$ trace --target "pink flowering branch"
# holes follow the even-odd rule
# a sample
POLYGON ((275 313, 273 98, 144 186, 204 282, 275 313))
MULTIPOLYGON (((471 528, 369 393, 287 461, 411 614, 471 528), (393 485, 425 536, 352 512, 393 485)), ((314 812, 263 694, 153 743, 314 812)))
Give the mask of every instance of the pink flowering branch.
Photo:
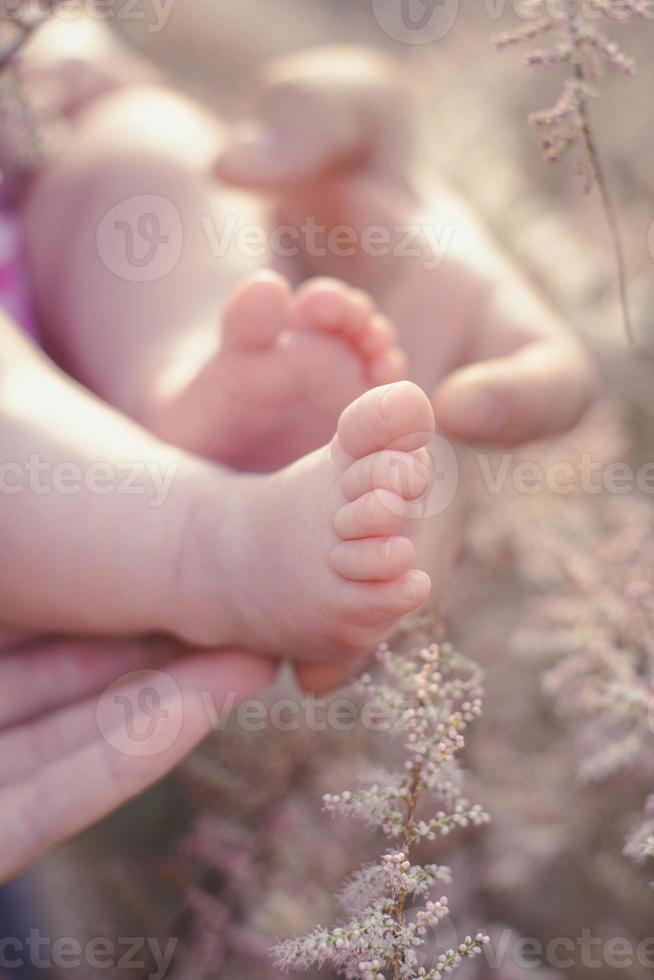
POLYGON ((651 744, 654 718, 654 528, 649 500, 632 496, 611 500, 610 495, 591 509, 587 500, 569 505, 564 516, 553 525, 541 526, 542 537, 533 542, 534 524, 529 527, 529 548, 552 562, 542 584, 543 594, 533 603, 533 626, 547 646, 549 637, 559 637, 557 664, 547 672, 543 686, 575 733, 580 775, 585 782, 605 782, 621 774, 647 787, 649 794, 643 819, 630 834, 623 852, 638 863, 654 856, 654 764, 651 744))
MULTIPOLYGON (((607 69, 628 76, 635 74, 635 61, 621 51, 618 45, 604 35, 588 15, 590 11, 584 0, 563 0, 561 15, 556 17, 546 12, 545 0, 534 0, 533 9, 544 15, 534 22, 497 36, 493 41, 498 48, 504 48, 552 34, 557 38, 549 48, 532 50, 525 55, 528 67, 553 67, 569 65, 571 74, 565 83, 561 97, 553 108, 533 113, 528 122, 542 132, 541 145, 547 162, 557 162, 579 143, 582 151, 574 166, 575 173, 580 176, 586 191, 597 185, 606 219, 615 258, 619 297, 625 331, 629 344, 634 342, 628 303, 626 266, 617 217, 592 129, 588 98, 596 96, 595 84, 607 69)), ((649 14, 647 0, 593 0, 590 7, 609 21, 625 20, 649 14)))
POLYGON ((654 795, 650 795, 645 808, 645 818, 634 830, 630 836, 624 849, 625 854, 640 863, 654 858, 654 795))
POLYGON ((471 805, 462 795, 456 769, 456 754, 464 747, 464 730, 481 713, 481 685, 478 671, 448 645, 435 645, 400 656, 383 647, 378 654, 384 671, 379 684, 366 675, 361 682, 364 693, 373 705, 377 705, 391 732, 402 736, 407 758, 403 771, 378 774, 359 790, 327 795, 323 800, 327 811, 356 816, 381 830, 392 842, 378 864, 362 868, 345 886, 339 900, 349 919, 332 930, 320 928, 306 936, 281 943, 274 950, 278 966, 305 970, 314 965, 330 967, 349 980, 439 980, 453 971, 462 961, 480 954, 489 937, 480 931, 440 955, 433 966, 420 965, 428 937, 449 914, 447 896, 431 897, 437 884, 450 881, 450 871, 443 866, 414 864, 416 846, 422 841, 432 841, 456 828, 485 824, 489 818, 478 804, 471 805), (421 815, 422 804, 436 797, 442 808, 421 815), (415 898, 424 898, 424 906, 415 907, 415 898))

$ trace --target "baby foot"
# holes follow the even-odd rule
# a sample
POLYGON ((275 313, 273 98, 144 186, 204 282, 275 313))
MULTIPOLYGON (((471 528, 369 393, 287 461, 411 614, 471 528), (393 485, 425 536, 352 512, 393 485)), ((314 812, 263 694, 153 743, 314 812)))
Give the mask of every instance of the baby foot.
POLYGON ((405 255, 406 236, 418 202, 408 174, 415 144, 416 94, 403 66, 378 53, 354 47, 324 47, 284 57, 266 68, 254 118, 236 127, 217 159, 214 171, 223 183, 251 190, 265 190, 274 199, 273 225, 297 228, 300 253, 293 259, 298 276, 330 275, 378 293, 396 279, 400 264, 395 256, 405 255), (358 245, 352 254, 342 255, 335 249, 302 248, 307 217, 326 232, 340 226, 348 227, 358 245), (365 245, 371 226, 383 228, 389 246, 369 248, 365 245))
POLYGON ((217 174, 226 182, 247 188, 272 189, 290 188, 298 183, 322 178, 341 169, 372 168, 376 171, 403 175, 414 144, 413 104, 416 96, 407 80, 405 67, 369 49, 353 47, 319 47, 281 58, 266 68, 256 118, 238 127, 217 161, 217 174))
POLYGON ((196 570, 183 576, 193 611, 185 638, 198 644, 216 643, 218 632, 224 642, 300 661, 321 661, 368 652, 376 647, 402 615, 418 608, 430 593, 430 576, 416 568, 416 539, 423 526, 419 501, 429 486, 430 474, 422 448, 430 440, 434 427, 433 411, 426 395, 411 382, 401 382, 367 391, 342 413, 332 442, 273 475, 237 475, 232 505, 223 498, 218 509, 214 496, 187 538, 188 560, 182 564, 196 570), (229 589, 228 611, 223 601, 217 623, 215 581, 229 589), (216 560, 216 541, 222 540, 216 560), (218 559, 221 568, 212 570, 218 559))
POLYGON ((403 353, 395 346, 394 333, 389 321, 377 312, 369 296, 330 278, 310 280, 294 291, 282 277, 272 272, 259 272, 242 285, 228 302, 223 315, 221 347, 199 372, 179 386, 162 379, 153 412, 145 423, 162 437, 185 448, 241 470, 262 471, 276 469, 314 449, 330 438, 343 407, 368 388, 402 378, 406 367, 403 353))
POLYGON ((597 392, 597 378, 585 352, 500 251, 479 220, 433 173, 419 183, 409 164, 412 145, 411 123, 416 119, 405 71, 384 57, 355 49, 320 49, 283 59, 268 70, 255 120, 237 130, 217 161, 216 172, 223 181, 241 187, 266 189, 276 200, 274 224, 295 228, 301 248, 308 219, 325 234, 344 226, 359 247, 339 255, 337 249, 304 247, 295 259, 297 276, 331 275, 371 292, 395 322, 409 365, 408 376, 435 395, 438 429, 456 439, 474 443, 515 444, 554 434, 574 425, 597 392), (370 228, 384 229, 385 247, 372 249, 365 244, 370 228))

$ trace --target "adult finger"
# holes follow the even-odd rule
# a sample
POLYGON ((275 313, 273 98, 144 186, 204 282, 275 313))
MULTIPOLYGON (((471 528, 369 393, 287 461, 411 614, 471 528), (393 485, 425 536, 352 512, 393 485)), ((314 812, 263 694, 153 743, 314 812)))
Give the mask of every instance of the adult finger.
POLYGON ((270 683, 276 670, 271 662, 248 655, 203 653, 167 665, 165 671, 140 671, 102 693, 96 705, 99 732, 92 741, 46 764, 28 777, 0 789, 0 881, 8 879, 56 845, 83 830, 162 777, 216 727, 216 719, 270 683))

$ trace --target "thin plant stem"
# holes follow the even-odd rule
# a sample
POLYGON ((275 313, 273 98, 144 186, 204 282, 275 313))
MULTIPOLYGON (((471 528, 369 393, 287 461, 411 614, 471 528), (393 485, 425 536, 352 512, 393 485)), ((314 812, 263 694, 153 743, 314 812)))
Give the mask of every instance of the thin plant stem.
MULTIPOLYGON (((582 95, 579 104, 579 113, 581 121, 581 130, 586 150, 593 170, 600 195, 614 254, 620 305, 625 332, 628 344, 633 345, 635 341, 629 309, 626 264, 617 215, 608 187, 601 159, 594 139, 586 96, 582 95)), ((577 76, 581 77, 581 69, 576 65, 577 76)))
MULTIPOLYGON (((419 764, 414 764, 411 774, 411 783, 409 789, 407 803, 407 813, 403 836, 404 840, 404 852, 406 860, 411 861, 411 853, 415 842, 414 835, 414 829, 415 817, 419 794, 419 787, 421 772, 419 764)), ((391 914, 395 921, 400 927, 404 925, 407 892, 403 889, 398 896, 391 914)), ((393 980, 400 980, 401 974, 401 968, 404 964, 402 955, 399 950, 395 955, 392 962, 393 974, 393 980)))
MULTIPOLYGON (((635 62, 597 28, 584 8, 582 0, 563 0, 562 12, 556 16, 545 9, 545 0, 534 0, 534 4, 543 15, 537 22, 498 35, 493 42, 500 48, 532 40, 554 32, 557 38, 550 48, 533 50, 527 53, 526 64, 535 67, 555 67, 570 63, 573 75, 566 81, 561 97, 553 107, 530 115, 529 122, 545 133, 541 143, 546 159, 552 162, 561 160, 578 139, 583 147, 583 157, 577 161, 577 168, 588 190, 597 185, 614 255, 619 304, 627 342, 632 346, 635 342, 629 308, 627 266, 618 218, 595 139, 591 118, 589 97, 592 93, 589 87, 609 68, 624 75, 634 75, 635 62)), ((613 0, 591 0, 591 10, 612 20, 614 12, 613 0)), ((646 16, 643 0, 618 0, 629 16, 646 16)))
POLYGON ((591 167, 600 195, 615 258, 619 299, 624 327, 628 344, 633 345, 634 341, 629 312, 627 289, 626 265, 617 216, 608 187, 608 183, 594 137, 589 108, 583 65, 583 38, 580 32, 576 13, 566 19, 568 33, 574 52, 573 66, 579 93, 578 110, 581 127, 581 134, 591 167))

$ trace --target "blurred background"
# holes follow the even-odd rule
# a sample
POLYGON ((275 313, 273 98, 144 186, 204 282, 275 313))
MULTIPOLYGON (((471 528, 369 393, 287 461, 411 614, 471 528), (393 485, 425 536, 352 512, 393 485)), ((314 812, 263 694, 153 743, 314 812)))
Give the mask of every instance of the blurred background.
MULTIPOLYGON (((493 816, 491 828, 459 834, 435 858, 454 867, 453 920, 462 934, 482 923, 510 945, 519 937, 577 939, 588 929, 603 942, 620 937, 635 946, 652 935, 652 867, 641 860, 640 842, 654 831, 654 815, 645 810, 654 786, 651 698, 654 690, 654 545, 651 498, 645 493, 590 494, 580 491, 570 496, 509 494, 491 504, 486 496, 475 511, 461 565, 449 587, 445 611, 448 635, 487 670, 486 710, 472 737, 465 762, 471 798, 480 800, 493 816)), ((401 60, 424 92, 419 165, 423 172, 444 175, 478 210, 500 243, 590 347, 606 380, 606 396, 576 432, 553 444, 530 447, 513 460, 576 460, 585 453, 604 466, 620 461, 636 469, 649 461, 653 446, 654 146, 651 93, 654 89, 654 25, 648 20, 611 26, 611 35, 639 64, 636 78, 604 78, 591 107, 598 143, 621 222, 637 346, 627 345, 620 321, 613 256, 597 194, 585 195, 565 163, 545 164, 528 113, 554 104, 561 89, 561 73, 525 69, 522 49, 494 50, 491 37, 519 22, 512 3, 444 0, 433 8, 435 32, 403 28, 396 0, 172 0, 163 23, 160 6, 148 0, 126 5, 117 0, 110 27, 162 70, 169 82, 235 120, 251 106, 261 66, 272 57, 308 46, 339 43, 371 45, 401 60)), ((320 794, 349 786, 363 766, 395 750, 367 734, 263 733, 220 733, 165 782, 32 870, 9 897, 25 928, 39 927, 51 936, 152 936, 179 939, 168 976, 181 979, 278 980, 268 952, 271 942, 332 920, 339 881, 378 850, 372 833, 320 814, 320 794)), ((654 961, 591 965, 577 948, 571 959, 523 968, 508 954, 493 971, 482 959, 461 968, 462 978, 650 977, 654 961)), ((153 966, 94 970, 36 970, 22 975, 147 977, 153 966)))

